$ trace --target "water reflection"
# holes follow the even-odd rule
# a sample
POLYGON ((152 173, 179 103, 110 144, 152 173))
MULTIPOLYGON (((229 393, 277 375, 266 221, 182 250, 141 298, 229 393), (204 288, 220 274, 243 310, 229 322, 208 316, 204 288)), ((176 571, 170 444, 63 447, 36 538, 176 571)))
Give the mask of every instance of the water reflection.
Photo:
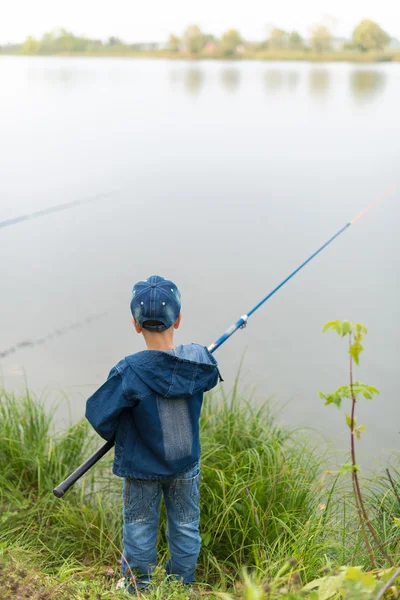
POLYGON ((184 86, 186 91, 193 95, 197 95, 201 90, 203 86, 205 78, 203 70, 197 67, 192 67, 184 70, 184 86))
POLYGON ((326 69, 312 69, 309 73, 309 86, 310 90, 313 95, 324 95, 328 90, 330 86, 330 72, 326 69))
POLYGON ((300 79, 300 75, 298 71, 291 71, 287 73, 287 80, 288 86, 290 89, 294 89, 298 86, 300 79))
POLYGON ((221 81, 223 86, 226 91, 232 92, 236 91, 240 87, 241 74, 238 68, 230 68, 229 69, 225 69, 221 71, 221 81))
POLYGON ((273 91, 277 91, 282 88, 283 82, 283 75, 282 71, 275 69, 270 69, 265 72, 264 77, 265 87, 268 92, 273 91))
POLYGON ((384 91, 387 77, 386 73, 378 70, 361 70, 355 70, 350 73, 350 85, 352 94, 355 99, 364 102, 370 100, 384 91))
POLYGON ((173 86, 179 83, 181 79, 181 71, 174 69, 170 69, 168 73, 168 77, 170 82, 173 86))
POLYGON ((292 70, 290 71, 283 71, 276 69, 268 69, 264 74, 265 89, 268 93, 278 91, 283 88, 294 90, 298 86, 300 79, 300 75, 299 71, 292 70))
MULTIPOLYGON (((302 75, 306 78, 305 82, 312 96, 322 98, 328 95, 333 84, 339 85, 336 79, 332 79, 334 74, 332 69, 325 67, 312 67, 308 70, 279 68, 273 67, 258 73, 263 80, 265 92, 269 94, 286 92, 293 93, 301 85, 302 75)), ((378 69, 355 69, 350 72, 348 83, 351 95, 358 101, 363 102, 370 100, 383 92, 387 83, 387 73, 378 69)), ((192 66, 182 69, 172 69, 169 73, 170 85, 179 87, 192 95, 198 95, 206 84, 206 69, 198 66, 192 66)), ((227 92, 234 93, 238 91, 246 74, 243 68, 239 65, 222 68, 219 73, 220 83, 227 92)), ((208 78, 207 82, 212 86, 213 78, 208 78)))
POLYGON ((93 70, 87 69, 69 67, 65 66, 61 67, 57 64, 56 66, 45 64, 41 67, 38 59, 37 58, 39 65, 30 64, 29 67, 25 70, 27 79, 36 84, 36 83, 40 84, 44 82, 52 87, 60 87, 58 86, 70 87, 87 83, 91 84, 95 76, 93 70))

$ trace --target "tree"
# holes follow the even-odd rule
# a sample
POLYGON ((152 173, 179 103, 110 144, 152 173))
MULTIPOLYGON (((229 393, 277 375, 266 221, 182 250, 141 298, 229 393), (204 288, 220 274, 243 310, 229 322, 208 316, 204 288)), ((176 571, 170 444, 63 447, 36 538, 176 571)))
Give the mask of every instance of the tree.
POLYGON ((303 39, 299 33, 295 31, 291 31, 289 35, 288 40, 288 45, 290 49, 294 50, 303 49, 304 47, 303 39))
POLYGON ((221 39, 221 47, 224 55, 229 56, 235 54, 238 46, 242 43, 242 39, 238 31, 234 29, 230 29, 224 33, 221 39))
POLYGON ((22 53, 25 54, 36 54, 38 51, 40 46, 40 42, 33 37, 32 36, 28 36, 24 42, 22 48, 22 53))
POLYGON ((268 42, 268 47, 275 49, 287 48, 288 44, 288 33, 281 29, 274 28, 271 32, 268 42))
POLYGON ((390 37, 378 24, 373 21, 367 19, 360 22, 353 32, 353 41, 362 51, 377 50, 383 49, 390 41, 390 37))
POLYGON ((312 49, 317 52, 321 53, 330 49, 331 44, 332 36, 330 32, 326 26, 322 25, 316 25, 312 30, 310 41, 312 49))
POLYGON ((178 52, 180 48, 180 38, 175 35, 171 33, 169 37, 169 40, 168 45, 170 50, 174 52, 178 52))
POLYGON ((122 45, 123 43, 119 38, 114 36, 110 36, 108 39, 107 43, 109 46, 113 46, 122 45))
POLYGON ((85 38, 75 36, 74 34, 62 28, 56 32, 54 42, 55 50, 58 52, 82 52, 86 50, 89 42, 89 40, 85 38))
POLYGON ((218 40, 214 34, 209 33, 207 34, 203 34, 204 36, 204 43, 206 44, 210 42, 213 43, 217 43, 218 40))
POLYGON ((41 38, 38 52, 41 54, 52 54, 76 52, 82 52, 86 51, 89 43, 91 43, 91 40, 81 37, 76 37, 74 34, 62 28, 45 33, 41 38))
POLYGON ((205 38, 200 29, 197 25, 191 25, 185 30, 184 37, 184 41, 187 48, 190 53, 195 54, 200 53, 204 46, 205 42, 205 38))
POLYGON ((40 43, 39 52, 45 54, 51 54, 54 50, 55 43, 56 37, 56 33, 52 31, 43 34, 42 39, 41 37, 40 43))

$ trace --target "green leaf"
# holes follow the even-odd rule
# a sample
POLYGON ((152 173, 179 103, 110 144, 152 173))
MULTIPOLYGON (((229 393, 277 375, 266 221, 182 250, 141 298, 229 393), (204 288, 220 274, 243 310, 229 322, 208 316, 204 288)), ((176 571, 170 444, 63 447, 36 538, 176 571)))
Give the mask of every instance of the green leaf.
POLYGON ((335 322, 334 328, 339 335, 341 334, 341 322, 339 319, 337 322, 336 320, 336 324, 335 322))
MULTIPOLYGON (((355 381, 352 386, 346 385, 340 386, 334 393, 326 394, 320 391, 319 394, 320 398, 324 400, 326 406, 330 404, 335 404, 340 410, 342 400, 346 398, 352 399, 353 394, 356 399, 362 393, 367 399, 371 399, 374 394, 379 394, 378 390, 372 386, 366 385, 358 381, 355 381)), ((349 426, 351 426, 348 421, 347 421, 349 426)))
POLYGON ((353 423, 355 427, 355 419, 352 419, 350 415, 346 413, 345 415, 346 419, 346 422, 350 429, 351 427, 352 429, 353 423))
POLYGON ((363 590, 364 590, 371 593, 375 590, 377 582, 376 581, 372 573, 363 574, 365 573, 363 573, 360 581, 362 585, 363 590))
POLYGON ((362 332, 365 334, 369 333, 368 332, 367 328, 363 325, 359 323, 353 323, 353 327, 357 330, 356 331, 361 333, 362 332))
POLYGON ((333 402, 337 407, 339 410, 341 407, 341 401, 342 401, 340 396, 336 394, 335 393, 333 400, 333 402))
POLYGON ((339 592, 341 588, 345 575, 345 573, 338 574, 340 575, 326 577, 324 581, 319 586, 318 600, 326 600, 330 598, 339 592))
POLYGON ((334 320, 336 321, 327 322, 324 326, 322 332, 326 332, 327 330, 331 328, 335 330, 339 333, 340 333, 341 329, 341 321, 339 320, 334 320))
POLYGON ((352 357, 358 366, 359 362, 359 355, 363 350, 364 349, 362 345, 358 342, 355 342, 350 346, 349 353, 352 357))
POLYGON ((360 440, 362 431, 363 432, 366 432, 366 426, 364 425, 358 425, 360 426, 356 427, 354 431, 355 431, 357 439, 360 440))
POLYGON ((342 385, 344 386, 340 386, 334 393, 342 398, 351 398, 352 394, 351 393, 351 389, 349 385, 342 385))
POLYGON ((315 579, 303 586, 302 591, 309 591, 319 587, 321 584, 326 578, 327 577, 322 577, 324 578, 315 579))
POLYGON ((354 336, 354 339, 355 341, 360 343, 362 341, 363 337, 362 333, 356 332, 354 336))
POLYGON ((360 577, 362 573, 361 567, 355 567, 349 566, 347 570, 346 576, 345 578, 349 580, 358 581, 360 580, 360 577))
POLYGON ((209 545, 212 536, 210 532, 201 535, 202 540, 202 544, 205 548, 206 547, 209 545))
POLYGON ((375 394, 380 395, 380 393, 378 389, 372 386, 367 386, 368 391, 372 394, 375 394))
MULTIPOLYGON (((320 600, 321 596, 321 587, 322 589, 322 594, 325 595, 335 585, 337 589, 340 589, 340 586, 343 581, 345 576, 345 572, 344 571, 335 576, 327 576, 313 580, 305 585, 301 590, 303 592, 308 592, 315 589, 319 588, 318 600, 320 600)), ((329 599, 329 595, 324 597, 329 599)))
POLYGON ((377 583, 373 574, 371 573, 363 573, 361 567, 348 567, 347 573, 345 579, 353 581, 358 583, 364 592, 373 592, 375 589, 377 583))
POLYGON ((350 322, 346 321, 343 321, 341 327, 341 336, 343 337, 349 333, 351 332, 351 326, 350 322))
POLYGON ((339 475, 342 475, 348 472, 349 471, 353 470, 353 465, 351 464, 344 464, 339 471, 339 475))
POLYGON ((329 394, 325 396, 325 406, 326 406, 333 403, 334 404, 340 409, 341 407, 341 398, 336 392, 333 394, 329 394))
POLYGON ((350 471, 359 471, 360 469, 358 465, 346 464, 344 464, 339 471, 339 475, 342 475, 350 471))
MULTIPOLYGON (((353 383, 353 392, 356 397, 361 394, 367 399, 371 399, 375 393, 379 395, 379 391, 375 387, 364 384, 358 381, 353 383)), ((343 388, 339 388, 341 391, 341 395, 344 396, 346 392, 345 391, 346 386, 341 387, 343 388)), ((345 397, 351 397, 351 392, 350 395, 345 397)), ((351 391, 349 387, 350 393, 351 391)))

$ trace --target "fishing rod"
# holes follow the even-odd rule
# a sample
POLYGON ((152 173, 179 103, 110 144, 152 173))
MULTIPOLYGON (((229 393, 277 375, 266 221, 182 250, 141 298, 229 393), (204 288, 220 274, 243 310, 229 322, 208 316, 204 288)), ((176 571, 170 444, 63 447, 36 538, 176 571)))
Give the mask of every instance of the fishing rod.
MULTIPOLYGON (((393 187, 377 198, 369 205, 341 228, 338 232, 329 239, 293 271, 248 312, 242 316, 208 347, 210 353, 214 352, 239 329, 246 327, 249 317, 256 311, 304 267, 329 245, 374 206, 393 190, 393 187)), ((114 446, 114 441, 108 441, 81 465, 66 479, 58 486, 53 491, 54 495, 59 498, 63 497, 66 491, 95 464, 114 446)))

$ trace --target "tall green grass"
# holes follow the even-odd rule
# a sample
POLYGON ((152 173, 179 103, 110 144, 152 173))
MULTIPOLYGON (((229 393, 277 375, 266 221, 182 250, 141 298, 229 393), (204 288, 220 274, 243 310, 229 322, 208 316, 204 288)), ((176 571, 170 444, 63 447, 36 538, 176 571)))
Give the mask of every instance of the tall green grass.
MULTIPOLYGON (((229 588, 245 566, 254 570, 261 577, 273 577, 289 557, 295 558, 303 582, 317 577, 323 568, 352 563, 371 569, 368 556, 363 550, 363 544, 349 488, 343 478, 338 478, 337 473, 324 473, 328 458, 326 446, 319 436, 281 426, 269 403, 256 407, 240 400, 236 386, 231 396, 211 395, 206 399, 201 421, 202 441, 201 524, 203 543, 199 563, 199 579, 229 588)), ((54 433, 54 411, 49 411, 28 392, 17 397, 2 390, 0 399, 0 546, 17 547, 38 557, 42 568, 49 573, 78 570, 87 566, 106 565, 115 568, 120 557, 122 516, 121 499, 122 480, 111 475, 111 456, 106 457, 61 499, 53 497, 52 489, 82 462, 101 442, 84 420, 58 434, 54 433)), ((392 523, 400 510, 395 493, 382 473, 369 482, 367 498, 372 520, 385 544, 386 551, 394 556, 399 552, 399 537, 392 523)), ((165 535, 161 533, 159 542, 161 558, 166 554, 165 535)), ((385 561, 377 548, 379 566, 385 566, 385 561)), ((399 473, 393 470, 393 477, 399 482, 399 473)))

